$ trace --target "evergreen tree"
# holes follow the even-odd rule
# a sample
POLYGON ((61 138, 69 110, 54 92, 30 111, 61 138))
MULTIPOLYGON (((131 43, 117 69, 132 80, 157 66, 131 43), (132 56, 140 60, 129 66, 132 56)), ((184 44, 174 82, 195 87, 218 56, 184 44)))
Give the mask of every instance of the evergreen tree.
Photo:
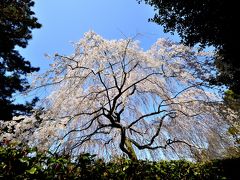
POLYGON ((239 15, 238 6, 235 2, 224 0, 138 0, 138 2, 144 1, 146 3, 154 7, 155 11, 154 17, 150 20, 164 27, 165 32, 177 32, 185 44, 192 46, 200 43, 201 47, 210 46, 214 46, 217 53, 214 62, 217 69, 217 75, 209 79, 211 84, 220 85, 225 85, 235 93, 240 94, 240 72, 238 48, 239 36, 239 31, 236 24, 239 20, 239 15))
POLYGON ((19 92, 22 92, 28 88, 29 86, 25 77, 29 73, 40 70, 38 68, 32 67, 30 62, 22 57, 20 53, 15 49, 17 46, 22 48, 26 48, 28 42, 32 37, 32 29, 39 28, 42 26, 38 23, 36 17, 34 17, 34 12, 30 9, 34 6, 34 2, 31 0, 0 0, 0 120, 11 120, 13 116, 23 114, 28 114, 37 100, 37 98, 33 98, 32 102, 27 102, 24 104, 16 103, 15 100, 14 95, 19 92))

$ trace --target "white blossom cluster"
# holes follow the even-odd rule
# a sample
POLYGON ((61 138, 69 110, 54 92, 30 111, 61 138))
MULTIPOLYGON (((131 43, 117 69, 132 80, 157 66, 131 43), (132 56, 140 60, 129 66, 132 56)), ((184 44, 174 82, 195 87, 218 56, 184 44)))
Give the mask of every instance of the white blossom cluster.
POLYGON ((208 59, 208 54, 201 52, 196 52, 189 47, 160 38, 149 50, 145 51, 140 48, 138 42, 132 39, 106 40, 90 30, 75 46, 75 52, 69 56, 63 56, 56 54, 49 70, 36 78, 32 85, 32 90, 44 87, 49 87, 52 93, 43 100, 44 113, 41 115, 42 123, 30 133, 31 127, 36 121, 35 116, 27 117, 19 123, 15 121, 8 122, 3 126, 15 126, 14 132, 2 134, 2 138, 15 139, 28 142, 33 145, 37 145, 45 149, 51 148, 76 153, 83 151, 87 151, 104 156, 108 155, 112 156, 121 154, 120 147, 122 129, 126 129, 126 136, 132 144, 137 153, 148 158, 155 150, 147 149, 143 152, 137 145, 149 144, 151 148, 163 145, 169 139, 177 139, 186 142, 193 146, 204 148, 208 147, 206 134, 216 134, 226 128, 218 112, 218 97, 210 90, 204 87, 204 82, 197 76, 199 73, 208 76, 198 59, 208 59))

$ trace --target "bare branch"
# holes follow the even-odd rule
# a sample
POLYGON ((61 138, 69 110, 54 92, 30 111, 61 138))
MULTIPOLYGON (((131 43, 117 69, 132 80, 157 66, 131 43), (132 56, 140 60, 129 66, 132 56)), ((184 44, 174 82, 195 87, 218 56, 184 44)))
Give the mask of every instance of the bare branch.
MULTIPOLYGON (((62 141, 69 137, 68 145, 71 149, 71 153, 76 147, 80 149, 89 145, 89 148, 94 146, 96 141, 100 141, 101 146, 109 144, 109 147, 119 147, 116 151, 118 155, 122 152, 127 154, 131 159, 135 158, 133 145, 140 150, 155 150, 159 148, 165 149, 175 143, 179 143, 188 145, 202 143, 204 147, 203 141, 207 142, 206 138, 201 140, 207 134, 215 128, 214 120, 218 122, 220 118, 215 108, 219 106, 217 98, 196 76, 195 70, 201 72, 201 66, 197 63, 197 54, 191 48, 162 39, 158 40, 148 51, 142 51, 137 42, 130 39, 113 41, 109 41, 92 32, 88 32, 80 42, 76 44, 76 52, 71 56, 66 56, 57 55, 51 69, 44 74, 37 83, 38 88, 54 85, 54 91, 46 98, 47 110, 43 117, 47 130, 43 128, 38 131, 44 134, 48 130, 57 137, 57 133, 62 135, 62 141), (170 137, 178 137, 178 139, 170 140, 164 141, 170 137), (66 124, 68 126, 57 129, 62 124, 66 124), (53 126, 56 130, 51 130, 53 126), (63 132, 67 132, 63 137, 63 132), (202 121, 198 121, 201 117, 202 121)), ((64 150, 64 142, 60 147, 64 150)), ((227 126, 221 126, 223 130, 227 126)))

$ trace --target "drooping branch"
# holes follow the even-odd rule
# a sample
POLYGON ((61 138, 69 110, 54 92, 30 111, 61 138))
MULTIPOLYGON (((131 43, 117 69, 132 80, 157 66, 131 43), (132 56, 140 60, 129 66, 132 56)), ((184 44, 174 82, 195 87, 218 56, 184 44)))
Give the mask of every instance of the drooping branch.
POLYGON ((154 150, 160 148, 166 148, 172 144, 177 143, 183 143, 187 144, 190 138, 186 138, 188 132, 181 129, 180 126, 190 130, 197 129, 193 124, 198 122, 196 119, 200 117, 206 123, 217 117, 212 110, 210 104, 205 103, 205 101, 209 103, 215 101, 216 99, 211 92, 204 93, 205 88, 201 88, 204 84, 195 78, 193 60, 197 58, 196 53, 188 47, 173 43, 167 40, 159 40, 150 50, 146 51, 141 50, 136 42, 131 39, 114 41, 110 41, 106 40, 92 32, 88 32, 80 42, 76 44, 76 50, 74 54, 66 57, 58 55, 51 69, 43 77, 43 84, 39 83, 41 87, 52 85, 56 87, 47 101, 49 106, 48 111, 45 116, 46 119, 54 119, 55 123, 52 121, 53 126, 60 124, 64 118, 69 119, 63 122, 67 124, 65 128, 69 128, 64 138, 71 137, 71 141, 68 142, 73 149, 86 147, 96 143, 96 139, 111 146, 120 148, 117 152, 121 151, 127 154, 129 158, 136 159, 134 150, 154 150), (179 140, 163 140, 176 135, 171 136, 175 130, 179 140), (52 77, 61 75, 55 78, 52 77))
POLYGON ((152 146, 154 147, 147 145, 141 145, 135 141, 131 139, 130 140, 137 148, 141 150, 144 149, 155 150, 161 148, 161 149, 165 149, 172 144, 177 143, 181 143, 186 145, 191 148, 192 146, 192 145, 185 141, 181 140, 174 140, 168 139, 165 143, 164 145, 152 146))
MULTIPOLYGON (((151 138, 149 136, 150 140, 148 144, 142 145, 134 143, 132 144, 135 144, 137 147, 141 149, 142 147, 143 149, 148 147, 149 149, 154 142, 156 137, 158 137, 161 129, 162 127, 163 122, 166 117, 174 118, 176 117, 171 115, 172 113, 173 112, 168 112, 168 113, 164 115, 158 120, 159 122, 158 127, 157 125, 157 129, 155 133, 151 138)), ((142 119, 140 118, 141 119, 137 119, 137 121, 135 121, 128 126, 128 129, 132 128, 130 127, 132 126, 140 120, 142 119)), ((151 113, 153 114, 146 114, 149 116, 155 115, 155 113, 151 113)), ((131 142, 135 140, 130 139, 131 142)), ((157 114, 159 114, 158 112, 157 114)))

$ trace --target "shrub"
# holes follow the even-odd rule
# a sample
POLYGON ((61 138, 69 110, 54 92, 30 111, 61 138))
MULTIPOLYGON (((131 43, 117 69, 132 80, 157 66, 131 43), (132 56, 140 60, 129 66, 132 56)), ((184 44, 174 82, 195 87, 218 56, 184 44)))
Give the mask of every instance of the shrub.
POLYGON ((183 180, 188 180, 195 179, 199 180, 212 179, 210 180, 219 179, 237 179, 240 177, 238 174, 238 170, 240 163, 240 158, 225 159, 209 161, 210 162, 201 162, 195 163, 183 160, 153 162, 144 160, 134 161, 123 158, 117 158, 107 162, 101 159, 96 159, 94 155, 87 154, 82 154, 73 160, 70 156, 64 155, 53 154, 50 152, 41 153, 35 148, 31 148, 21 144, 15 145, 11 144, 7 145, 3 143, 0 147, 0 179, 77 179, 112 179, 116 180, 129 179, 146 179, 183 180))

